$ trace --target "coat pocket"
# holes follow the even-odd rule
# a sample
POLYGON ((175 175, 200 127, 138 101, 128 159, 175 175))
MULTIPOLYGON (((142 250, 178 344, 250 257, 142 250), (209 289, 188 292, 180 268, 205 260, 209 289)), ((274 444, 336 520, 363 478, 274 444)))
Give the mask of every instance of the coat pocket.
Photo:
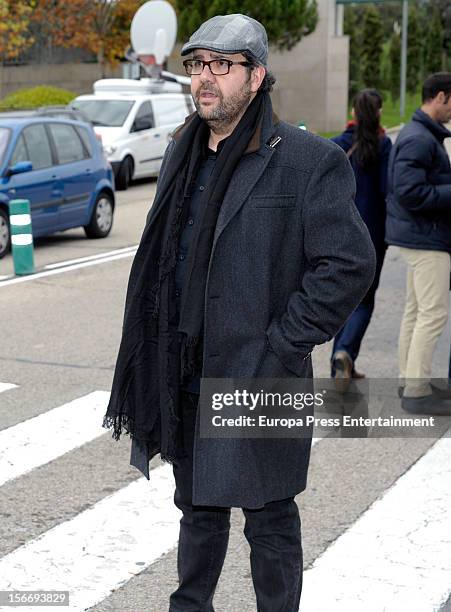
POLYGON ((278 209, 283 208, 294 208, 296 201, 296 195, 284 194, 273 194, 271 195, 251 196, 249 199, 250 207, 254 209, 263 209, 274 208, 278 209))
POLYGON ((298 376, 286 367, 280 360, 268 341, 265 351, 260 359, 254 378, 295 378, 298 376))

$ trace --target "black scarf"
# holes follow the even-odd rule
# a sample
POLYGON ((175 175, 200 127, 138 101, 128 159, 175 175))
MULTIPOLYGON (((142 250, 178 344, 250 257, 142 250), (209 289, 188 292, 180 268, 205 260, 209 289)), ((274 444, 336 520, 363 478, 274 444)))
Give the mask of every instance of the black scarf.
POLYGON ((202 158, 202 146, 208 136, 208 127, 195 112, 187 121, 161 178, 161 191, 156 198, 158 212, 149 232, 146 226, 132 266, 127 293, 122 338, 116 365, 110 400, 103 422, 103 427, 113 427, 113 437, 118 441, 123 429, 141 444, 147 444, 150 458, 160 451, 162 460, 170 462, 183 456, 178 397, 181 382, 201 367, 205 291, 210 258, 216 224, 221 205, 234 171, 254 133, 261 124, 266 105, 270 103, 269 94, 259 92, 220 151, 212 174, 204 192, 200 206, 200 218, 188 253, 187 272, 183 288, 180 318, 176 310, 175 289, 175 275, 176 259, 181 230, 189 212, 190 193, 202 158))

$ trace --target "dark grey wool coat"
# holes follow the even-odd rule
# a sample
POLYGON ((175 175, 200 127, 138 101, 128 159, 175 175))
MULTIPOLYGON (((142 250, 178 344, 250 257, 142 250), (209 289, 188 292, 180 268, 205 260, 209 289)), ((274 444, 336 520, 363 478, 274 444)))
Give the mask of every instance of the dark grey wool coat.
MULTIPOLYGON (((233 176, 221 207, 212 248, 205 295, 203 377, 215 378, 286 377, 312 377, 311 352, 315 345, 331 340, 361 300, 372 282, 375 266, 374 250, 367 230, 354 204, 355 184, 352 169, 342 149, 333 143, 274 118, 269 108, 260 133, 254 137, 233 176), (276 145, 274 137, 281 138, 276 145)), ((196 427, 193 463, 193 503, 199 505, 258 508, 268 502, 295 495, 305 489, 311 444, 310 439, 215 439, 199 438, 199 417, 196 427)), ((159 188, 165 179, 165 165, 170 155, 177 155, 177 134, 167 150, 159 180, 159 188)), ((155 202, 148 216, 145 231, 150 231, 159 208, 158 188, 155 202)))

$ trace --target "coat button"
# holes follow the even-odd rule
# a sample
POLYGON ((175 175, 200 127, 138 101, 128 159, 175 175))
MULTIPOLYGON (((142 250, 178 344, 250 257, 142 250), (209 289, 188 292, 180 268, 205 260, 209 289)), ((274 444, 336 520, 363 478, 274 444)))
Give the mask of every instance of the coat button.
POLYGON ((201 185, 199 188, 200 191, 204 191, 205 190, 205 186, 201 185))
POLYGON ((185 255, 184 254, 180 254, 179 256, 179 260, 182 261, 185 259, 185 255))
POLYGON ((190 218, 187 223, 188 223, 188 225, 192 226, 194 224, 194 220, 191 218, 190 218))

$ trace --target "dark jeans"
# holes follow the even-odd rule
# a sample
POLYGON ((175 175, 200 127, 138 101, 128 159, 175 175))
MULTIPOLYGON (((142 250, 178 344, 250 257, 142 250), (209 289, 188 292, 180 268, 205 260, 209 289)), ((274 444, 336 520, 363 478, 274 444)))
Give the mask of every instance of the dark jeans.
MULTIPOLYGON (((335 337, 332 351, 331 362, 336 351, 345 351, 351 358, 354 365, 359 354, 361 343, 371 319, 375 304, 375 295, 378 287, 384 260, 386 249, 376 250, 376 268, 374 280, 367 293, 361 302, 353 312, 344 325, 335 337)), ((336 374, 332 366, 331 371, 333 376, 336 374)))
MULTIPOLYGON (((178 550, 178 565, 179 587, 171 594, 169 612, 214 612, 212 601, 227 551, 230 523, 230 508, 224 507, 192 506, 192 458, 194 431, 198 395, 182 392, 183 432, 188 458, 180 460, 174 467, 176 486, 174 502, 182 512, 178 550)), ((255 510, 243 509, 245 520, 244 534, 250 546, 250 561, 252 578, 256 596, 258 612, 298 612, 302 585, 303 559, 301 541, 301 528, 298 507, 293 498, 267 503, 262 509, 255 510)))

